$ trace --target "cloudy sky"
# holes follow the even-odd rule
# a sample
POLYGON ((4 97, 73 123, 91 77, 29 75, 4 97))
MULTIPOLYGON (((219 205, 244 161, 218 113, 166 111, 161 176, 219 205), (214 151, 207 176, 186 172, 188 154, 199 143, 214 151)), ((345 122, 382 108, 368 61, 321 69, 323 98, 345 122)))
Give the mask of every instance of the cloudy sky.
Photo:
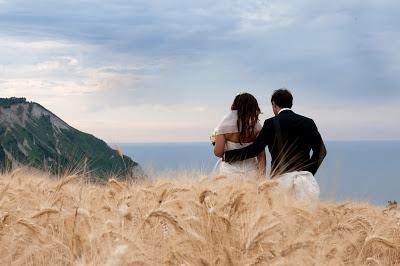
POLYGON ((295 111, 314 118, 325 138, 331 140, 400 139, 400 2, 396 0, 341 0, 333 1, 307 0, 280 1, 244 0, 184 0, 124 0, 114 1, 84 0, 34 1, 0 0, 0 97, 23 96, 44 105, 73 126, 111 142, 207 141, 209 133, 229 108, 234 96, 239 92, 248 91, 257 97, 264 113, 263 118, 271 116, 269 99, 273 90, 283 86, 291 89, 295 98, 295 111))

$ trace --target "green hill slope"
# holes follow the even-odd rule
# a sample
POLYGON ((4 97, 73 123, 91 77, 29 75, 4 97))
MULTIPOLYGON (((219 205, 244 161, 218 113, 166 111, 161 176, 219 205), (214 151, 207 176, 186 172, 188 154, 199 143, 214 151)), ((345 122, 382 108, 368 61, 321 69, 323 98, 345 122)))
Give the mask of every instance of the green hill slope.
POLYGON ((41 105, 36 103, 28 102, 23 98, 10 98, 8 99, 0 98, 0 168, 5 168, 22 164, 27 165, 57 174, 73 170, 84 170, 92 176, 103 178, 108 176, 129 177, 134 178, 142 174, 140 166, 130 158, 126 156, 121 156, 117 151, 112 149, 103 141, 89 134, 85 133, 73 128, 41 105))

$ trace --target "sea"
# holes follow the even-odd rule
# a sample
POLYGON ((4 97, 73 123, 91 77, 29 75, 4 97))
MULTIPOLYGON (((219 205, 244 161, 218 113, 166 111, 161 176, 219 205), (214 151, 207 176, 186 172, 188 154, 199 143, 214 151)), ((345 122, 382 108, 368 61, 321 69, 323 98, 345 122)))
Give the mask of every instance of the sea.
MULTIPOLYGON (((400 203, 400 141, 327 141, 326 145, 328 153, 316 176, 321 188, 321 196, 322 200, 342 201, 355 200, 385 206, 389 200, 396 200, 400 203)), ((196 173, 200 176, 210 174, 218 160, 213 154, 211 143, 198 143, 130 143, 120 144, 124 153, 140 163, 145 172, 155 176, 168 176, 173 178, 174 174, 185 173, 196 173)))

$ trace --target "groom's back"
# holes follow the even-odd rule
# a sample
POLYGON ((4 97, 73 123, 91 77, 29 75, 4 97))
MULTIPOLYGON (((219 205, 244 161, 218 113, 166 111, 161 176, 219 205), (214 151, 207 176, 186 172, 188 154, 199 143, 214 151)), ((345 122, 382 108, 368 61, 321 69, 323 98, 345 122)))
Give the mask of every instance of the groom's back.
POLYGON ((270 132, 268 144, 268 148, 271 154, 272 160, 272 175, 280 174, 285 172, 307 170, 313 172, 310 168, 312 166, 310 160, 310 154, 311 150, 319 149, 322 141, 315 124, 312 119, 299 115, 290 110, 283 110, 276 116, 265 121, 270 132))

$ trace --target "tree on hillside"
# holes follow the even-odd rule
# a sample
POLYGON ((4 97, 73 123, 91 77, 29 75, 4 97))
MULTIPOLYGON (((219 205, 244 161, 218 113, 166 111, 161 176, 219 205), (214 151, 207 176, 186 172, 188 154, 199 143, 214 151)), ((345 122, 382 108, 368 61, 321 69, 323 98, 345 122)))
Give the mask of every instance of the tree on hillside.
POLYGON ((26 98, 22 98, 12 97, 10 98, 0 98, 0 106, 3 107, 10 107, 11 105, 24 103, 28 102, 26 100, 26 98))

